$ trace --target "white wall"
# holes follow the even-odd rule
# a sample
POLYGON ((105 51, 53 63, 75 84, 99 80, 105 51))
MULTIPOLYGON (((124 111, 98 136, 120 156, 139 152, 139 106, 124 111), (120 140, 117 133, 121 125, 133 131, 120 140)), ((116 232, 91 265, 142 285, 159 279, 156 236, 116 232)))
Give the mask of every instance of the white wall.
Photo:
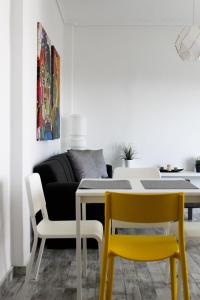
MULTIPOLYGON (((61 103, 63 100, 63 68, 64 63, 63 54, 63 24, 57 6, 56 1, 52 0, 34 1, 28 0, 13 1, 13 8, 14 20, 16 17, 16 23, 19 27, 13 39, 13 43, 18 50, 13 50, 13 56, 16 66, 18 61, 20 65, 15 67, 15 74, 18 69, 18 74, 19 80, 15 75, 15 80, 12 81, 13 87, 13 91, 18 91, 17 96, 17 104, 12 111, 12 117, 17 114, 16 122, 12 124, 12 155, 11 160, 12 186, 12 261, 15 266, 20 266, 25 264, 28 260, 30 247, 30 229, 29 214, 24 183, 24 179, 26 175, 32 172, 32 169, 35 164, 56 153, 60 152, 60 139, 49 141, 36 141, 36 114, 37 52, 37 22, 41 22, 47 33, 52 43, 56 48, 61 58, 61 103), (19 92, 19 85, 22 86, 19 92)), ((11 100, 16 103, 16 98, 11 100)))
POLYGON ((69 116, 73 111, 73 90, 74 92, 73 85, 73 65, 74 61, 73 57, 74 53, 73 45, 74 33, 74 27, 70 25, 64 27, 64 58, 65 56, 64 64, 63 69, 64 67, 63 74, 63 91, 64 97, 62 103, 61 124, 61 148, 62 152, 67 151, 65 150, 69 148, 69 116))
POLYGON ((188 169, 193 169, 193 157, 200 154, 200 141, 199 137, 200 125, 200 63, 183 63, 178 56, 174 46, 176 38, 181 28, 177 27, 148 27, 144 26, 132 27, 75 27, 74 33, 73 78, 73 100, 74 112, 81 113, 87 117, 88 123, 88 148, 103 148, 105 153, 106 161, 118 166, 121 162, 117 150, 117 144, 130 142, 134 144, 140 158, 135 163, 141 166, 165 165, 168 163, 188 169))
POLYGON ((0 0, 0 29, 1 27, 0 35, 2 43, 0 49, 1 64, 0 81, 1 92, 0 103, 1 107, 0 112, 1 143, 0 152, 0 285, 5 275, 9 270, 11 266, 10 251, 10 196, 9 180, 10 170, 9 172, 10 165, 9 161, 10 155, 10 116, 9 112, 10 108, 10 1, 6 0, 0 0))

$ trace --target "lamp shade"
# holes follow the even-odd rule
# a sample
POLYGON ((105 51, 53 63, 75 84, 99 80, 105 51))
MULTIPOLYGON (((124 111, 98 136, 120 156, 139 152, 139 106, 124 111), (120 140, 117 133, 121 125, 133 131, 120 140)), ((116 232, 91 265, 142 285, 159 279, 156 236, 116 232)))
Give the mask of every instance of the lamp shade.
POLYGON ((175 46, 177 51, 180 57, 183 61, 194 61, 199 60, 200 56, 200 27, 196 25, 192 25, 194 26, 188 26, 183 28, 178 36, 177 41, 176 39, 175 46))
POLYGON ((79 149, 81 150, 86 148, 86 141, 87 129, 87 125, 86 118, 83 116, 79 114, 73 114, 71 115, 70 116, 69 128, 70 136, 70 145, 71 149, 79 149))

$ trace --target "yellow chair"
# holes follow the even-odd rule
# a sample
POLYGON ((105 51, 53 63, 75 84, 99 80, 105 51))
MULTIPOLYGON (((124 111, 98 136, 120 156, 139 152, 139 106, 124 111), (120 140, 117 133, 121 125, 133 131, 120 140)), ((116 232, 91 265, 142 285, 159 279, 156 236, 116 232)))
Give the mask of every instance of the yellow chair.
POLYGON ((102 258, 99 300, 108 300, 112 299, 112 286, 114 267, 114 258, 117 256, 130 260, 139 261, 157 261, 169 258, 170 262, 171 286, 171 294, 173 300, 177 299, 177 294, 176 259, 180 261, 182 273, 184 296, 184 300, 190 300, 187 267, 185 250, 184 231, 184 193, 150 194, 131 194, 125 193, 105 192, 105 233, 104 248, 102 258), (112 219, 129 222, 144 223, 156 223, 177 221, 179 225, 179 238, 178 241, 174 235, 163 235, 144 236, 140 235, 136 236, 111 234, 111 223, 112 219))

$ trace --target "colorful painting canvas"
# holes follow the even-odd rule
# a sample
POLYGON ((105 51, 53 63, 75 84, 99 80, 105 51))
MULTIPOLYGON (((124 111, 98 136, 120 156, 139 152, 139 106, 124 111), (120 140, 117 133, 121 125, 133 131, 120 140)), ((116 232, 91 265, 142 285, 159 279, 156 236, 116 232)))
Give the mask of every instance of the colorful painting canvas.
POLYGON ((54 46, 52 46, 51 49, 51 62, 52 82, 51 80, 52 87, 51 91, 52 109, 52 135, 53 139, 61 138, 60 137, 60 57, 54 46))
POLYGON ((42 26, 41 23, 37 23, 37 82, 37 140, 52 140, 52 111, 51 90, 51 45, 50 40, 46 32, 42 26))

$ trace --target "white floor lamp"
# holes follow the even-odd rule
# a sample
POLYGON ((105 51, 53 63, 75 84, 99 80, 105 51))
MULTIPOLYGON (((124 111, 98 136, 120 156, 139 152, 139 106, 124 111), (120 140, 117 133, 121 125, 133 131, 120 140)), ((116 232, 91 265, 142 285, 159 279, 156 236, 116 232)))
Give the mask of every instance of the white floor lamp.
POLYGON ((87 144, 86 140, 87 130, 87 125, 86 118, 83 116, 79 114, 71 114, 70 116, 70 120, 69 124, 70 128, 69 127, 70 137, 70 148, 73 149, 81 150, 86 149, 87 144))

